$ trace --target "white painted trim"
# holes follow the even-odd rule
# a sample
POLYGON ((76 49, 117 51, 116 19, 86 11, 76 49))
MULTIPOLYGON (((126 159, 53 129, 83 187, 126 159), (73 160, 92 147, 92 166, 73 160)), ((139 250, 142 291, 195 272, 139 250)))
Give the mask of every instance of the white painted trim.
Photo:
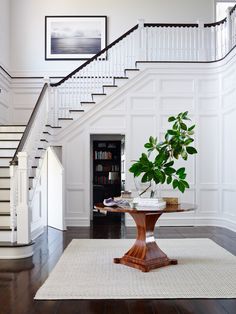
POLYGON ((31 239, 34 240, 42 234, 44 233, 44 226, 41 225, 41 226, 32 231, 31 232, 31 239))
POLYGON ((90 225, 90 219, 86 218, 67 218, 65 219, 66 223, 66 226, 75 227, 79 227, 84 226, 89 227, 90 225))
POLYGON ((32 256, 34 252, 33 249, 33 245, 28 245, 30 246, 16 247, 0 247, 0 259, 19 259, 26 258, 32 256))

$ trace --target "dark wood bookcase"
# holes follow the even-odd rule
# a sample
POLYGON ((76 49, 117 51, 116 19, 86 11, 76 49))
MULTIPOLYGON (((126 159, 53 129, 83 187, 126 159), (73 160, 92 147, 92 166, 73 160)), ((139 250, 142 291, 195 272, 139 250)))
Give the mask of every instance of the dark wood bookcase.
POLYGON ((94 141, 93 144, 93 204, 101 202, 106 198, 120 196, 121 192, 121 141, 94 141))

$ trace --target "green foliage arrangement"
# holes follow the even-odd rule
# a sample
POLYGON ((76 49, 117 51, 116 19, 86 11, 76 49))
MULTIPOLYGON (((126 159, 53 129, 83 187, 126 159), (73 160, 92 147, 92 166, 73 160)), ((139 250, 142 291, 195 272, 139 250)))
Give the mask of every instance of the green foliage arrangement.
MULTIPOLYGON (((191 120, 188 116, 188 111, 179 113, 177 116, 171 116, 168 118, 168 122, 173 123, 172 127, 166 131, 163 142, 157 142, 157 138, 150 136, 149 141, 143 146, 147 149, 147 153, 142 153, 141 157, 130 167, 129 171, 134 174, 134 177, 142 176, 141 181, 142 183, 149 182, 150 184, 140 195, 146 192, 152 185, 152 180, 157 184, 165 184, 163 183, 172 184, 174 189, 178 188, 183 194, 186 188, 189 188, 189 184, 186 180, 185 166, 178 169, 174 168, 175 159, 181 158, 187 160, 189 155, 197 154, 197 150, 192 145, 195 125, 189 126, 186 124, 191 120), (156 152, 155 158, 151 157, 152 152, 156 152)), ((154 191, 151 191, 150 197, 153 197, 154 191)))

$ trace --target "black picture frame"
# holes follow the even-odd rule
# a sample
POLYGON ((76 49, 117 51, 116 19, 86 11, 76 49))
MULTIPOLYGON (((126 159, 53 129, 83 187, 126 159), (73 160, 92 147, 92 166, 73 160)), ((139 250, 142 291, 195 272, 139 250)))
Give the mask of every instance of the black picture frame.
POLYGON ((45 16, 45 60, 88 60, 107 46, 107 16, 45 16))

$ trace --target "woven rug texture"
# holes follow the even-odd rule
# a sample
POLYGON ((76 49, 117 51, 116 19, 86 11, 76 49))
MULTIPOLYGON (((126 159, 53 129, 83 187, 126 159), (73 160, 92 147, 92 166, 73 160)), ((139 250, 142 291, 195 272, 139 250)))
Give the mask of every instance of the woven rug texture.
POLYGON ((113 257, 122 257, 127 250, 132 246, 135 240, 120 239, 116 240, 98 239, 74 239, 66 249, 55 267, 43 285, 38 291, 35 298, 40 300, 57 299, 138 299, 153 298, 157 299, 180 298, 236 298, 236 257, 209 239, 158 239, 157 242, 160 248, 166 253, 168 257, 178 259, 178 265, 172 265, 156 269, 146 273, 140 271, 136 269, 119 264, 113 264, 113 257))

